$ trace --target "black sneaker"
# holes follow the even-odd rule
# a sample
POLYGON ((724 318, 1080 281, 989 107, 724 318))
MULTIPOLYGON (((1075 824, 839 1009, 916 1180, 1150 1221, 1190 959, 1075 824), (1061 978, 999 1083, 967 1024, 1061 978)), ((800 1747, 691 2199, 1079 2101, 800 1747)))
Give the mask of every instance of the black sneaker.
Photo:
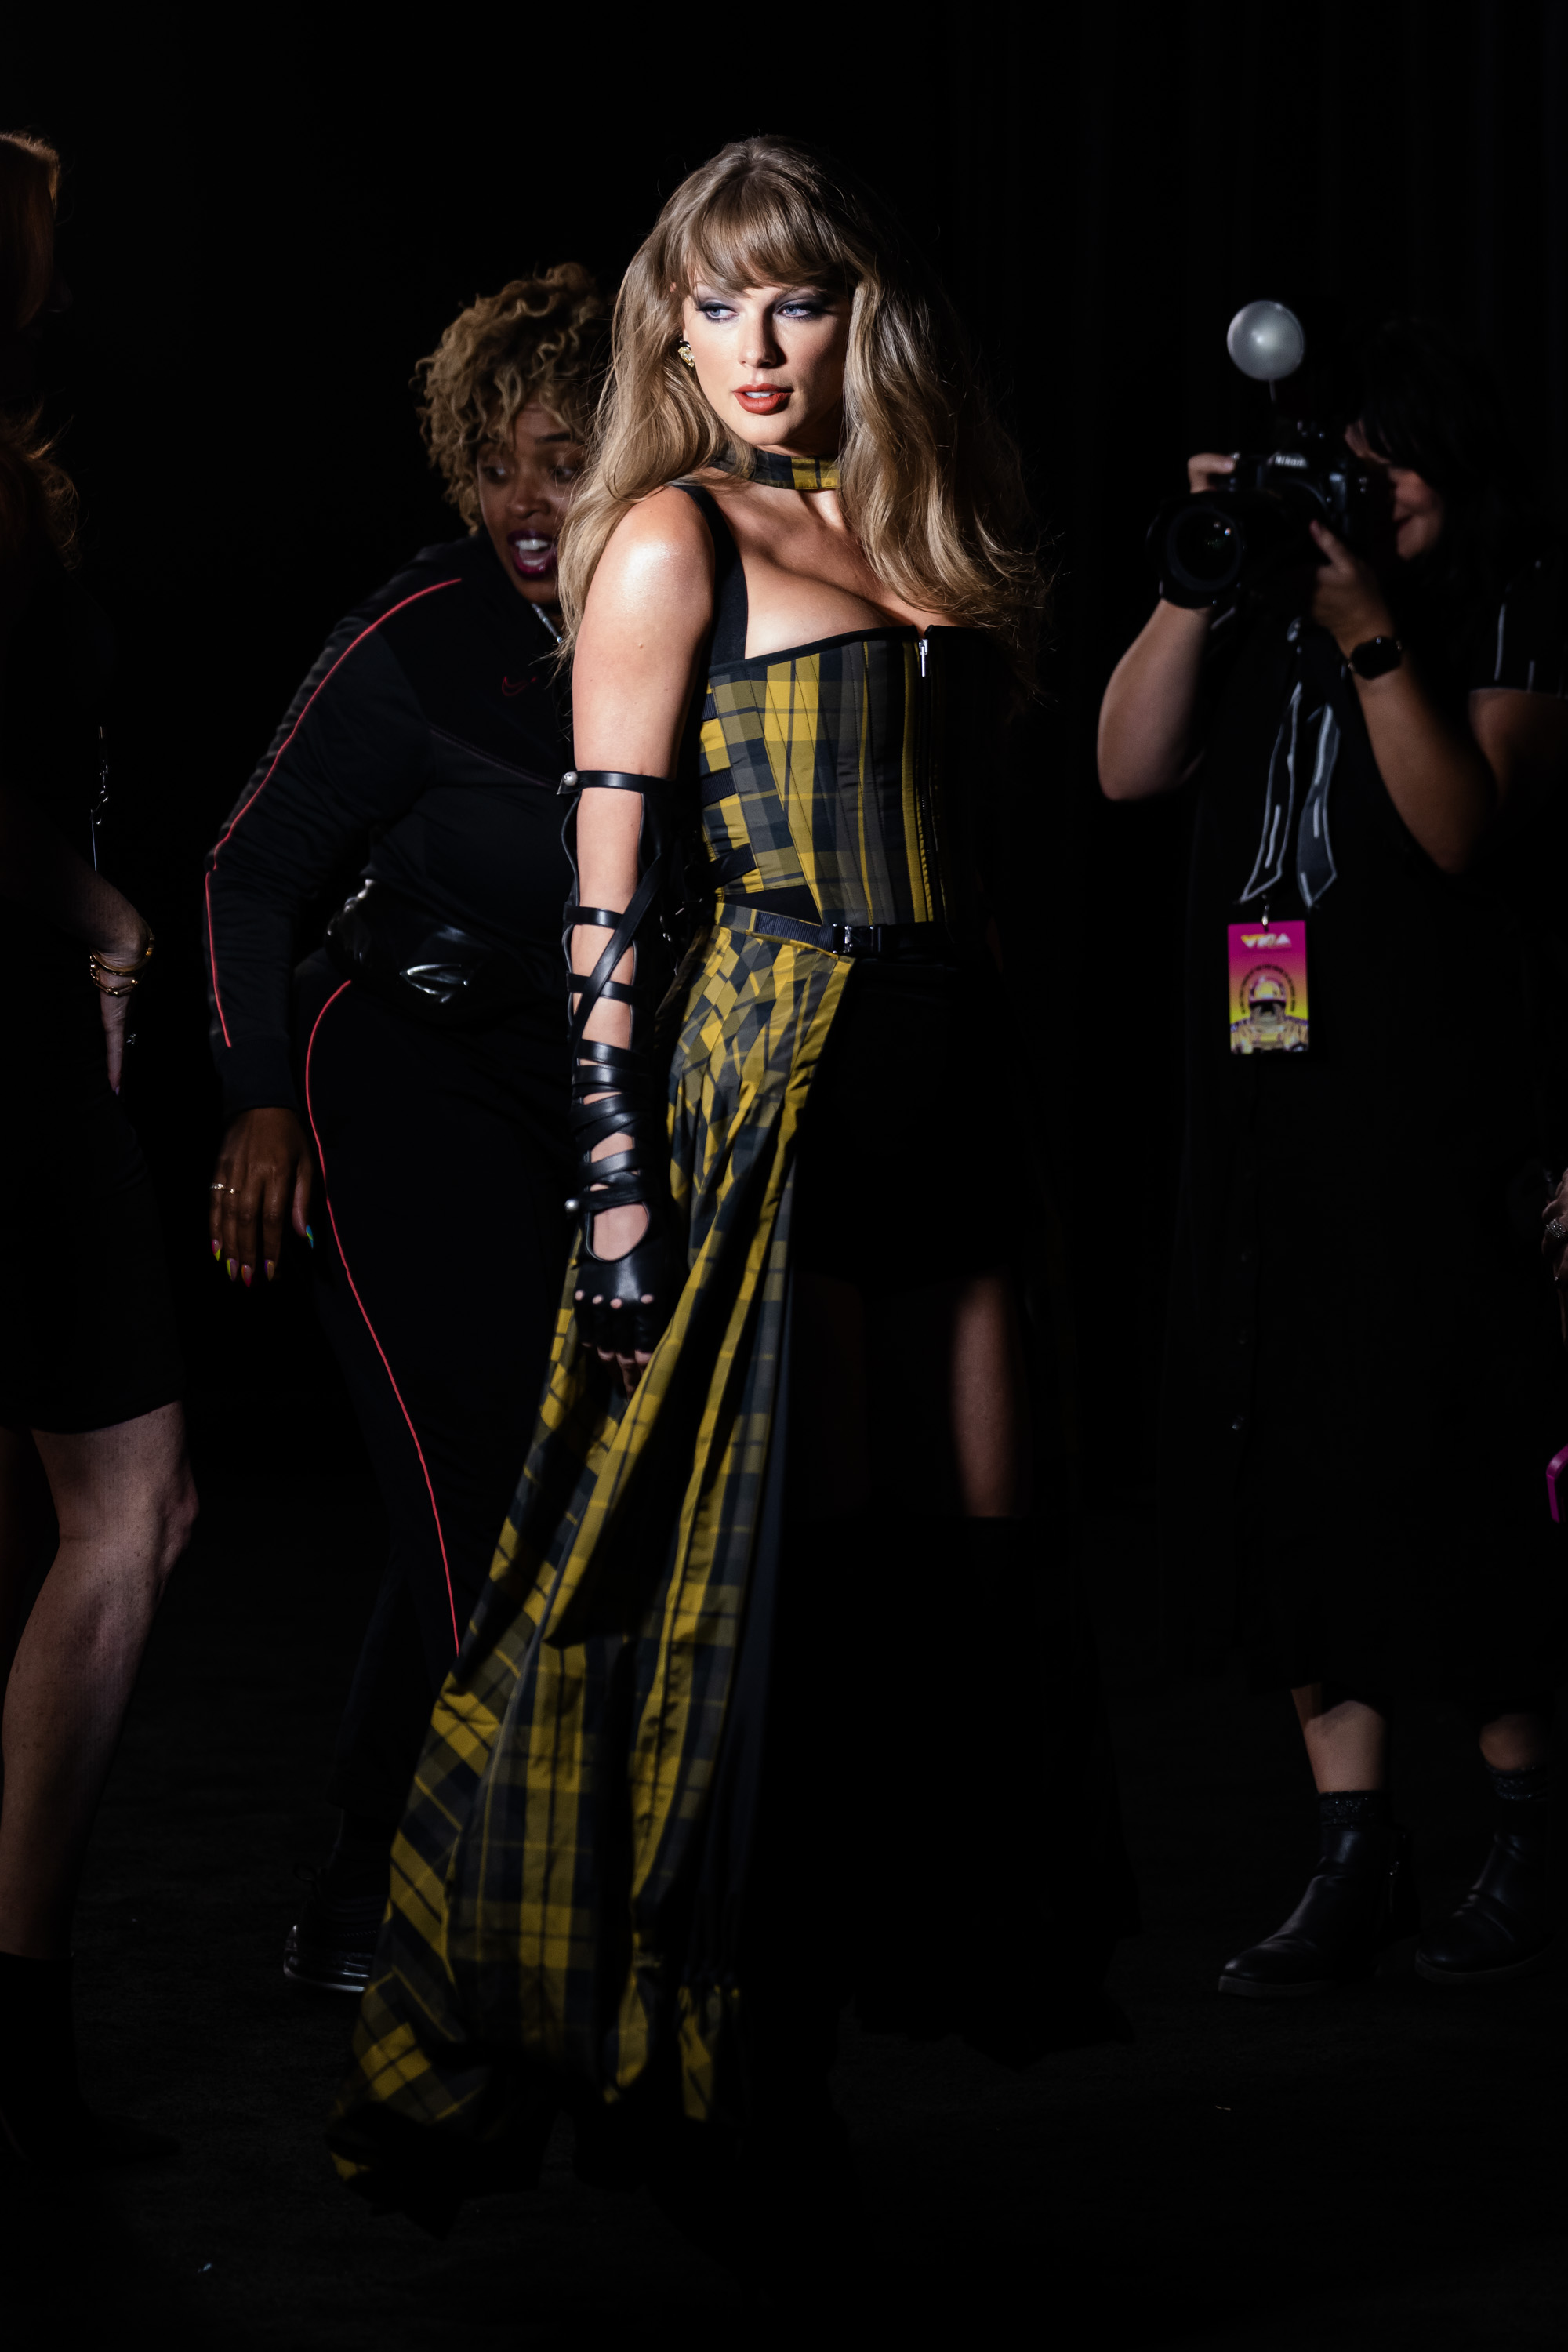
POLYGON ((367 1987, 385 1904, 384 1895, 340 1892, 332 1886, 330 1868, 306 1874, 309 1887, 300 1914, 286 1937, 282 1972, 289 1982, 323 1991, 362 1995, 367 1987))

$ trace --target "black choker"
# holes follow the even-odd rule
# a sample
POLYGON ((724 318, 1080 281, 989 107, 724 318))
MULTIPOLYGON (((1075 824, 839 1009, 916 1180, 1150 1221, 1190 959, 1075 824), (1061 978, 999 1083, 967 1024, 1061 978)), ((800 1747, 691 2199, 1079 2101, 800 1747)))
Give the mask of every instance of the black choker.
POLYGON ((787 488, 805 492, 837 490, 840 488, 837 457, 816 459, 792 456, 772 449, 753 449, 751 478, 764 486, 787 488))

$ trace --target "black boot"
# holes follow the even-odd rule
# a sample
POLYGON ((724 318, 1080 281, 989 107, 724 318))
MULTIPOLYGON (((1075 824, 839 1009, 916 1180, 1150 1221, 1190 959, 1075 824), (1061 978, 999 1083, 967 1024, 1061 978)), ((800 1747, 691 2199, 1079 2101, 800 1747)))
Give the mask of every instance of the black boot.
POLYGON ((289 1982, 321 1990, 362 1996, 367 1986, 388 1895, 389 1854, 395 1829, 345 1812, 335 1846, 324 1868, 310 1874, 305 1901, 285 1940, 284 1974, 289 1982))
POLYGON ((1229 1960, 1219 1980, 1220 1992, 1258 1998, 1303 1997, 1370 1977, 1391 1947, 1415 1935, 1419 1926, 1418 1905, 1411 1866, 1409 1832, 1394 1826, 1388 1797, 1382 1791, 1351 1791, 1320 1797, 1321 1840, 1318 1866, 1300 1904, 1277 1933, 1229 1960))
POLYGON ((1491 1773, 1498 1801, 1498 1820, 1481 1871, 1454 1914, 1421 1939, 1415 1962, 1418 1972, 1426 1981, 1454 1990, 1497 1985, 1540 1971, 1550 1961, 1552 1937, 1548 1880, 1550 1819, 1547 1767, 1531 1770, 1491 1773))
POLYGON ((71 1993, 71 1960, 47 1960, 0 1952, 0 2158, 45 2169, 91 2169, 167 2158, 177 2153, 178 2142, 125 2117, 99 2116, 87 2106, 79 2088, 71 1993))

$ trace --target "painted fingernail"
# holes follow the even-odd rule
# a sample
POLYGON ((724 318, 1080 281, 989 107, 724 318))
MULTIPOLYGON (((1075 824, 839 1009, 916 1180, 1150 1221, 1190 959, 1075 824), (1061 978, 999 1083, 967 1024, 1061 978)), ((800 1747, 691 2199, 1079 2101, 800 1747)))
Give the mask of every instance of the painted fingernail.
POLYGON ((218 1261, 221 1256, 221 1243, 215 1238, 211 1243, 211 1250, 214 1260, 218 1261))
POLYGON ((268 1281, 271 1282, 275 1276, 275 1262, 268 1259, 265 1263, 265 1271, 268 1281))
POLYGON ((241 1279, 244 1286, 247 1288, 252 1286, 252 1269, 247 1264, 241 1267, 241 1279))
POLYGON ((237 1262, 230 1256, 226 1262, 227 1276, 231 1282, 235 1279, 237 1272, 237 1262))
POLYGON ((309 1245, 313 1251, 315 1244, 315 1238, 312 1228, 308 1223, 305 1228, 305 1237, 309 1245))

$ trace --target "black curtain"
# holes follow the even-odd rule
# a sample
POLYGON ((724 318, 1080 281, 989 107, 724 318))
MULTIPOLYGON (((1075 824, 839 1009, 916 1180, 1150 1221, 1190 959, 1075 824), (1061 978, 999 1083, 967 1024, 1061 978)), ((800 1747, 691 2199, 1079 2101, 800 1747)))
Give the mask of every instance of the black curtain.
POLYGON ((120 624, 124 658, 110 719, 114 797, 106 855, 159 929, 159 979, 142 1010, 132 1101, 158 1171, 194 1368, 193 1401, 211 1442, 243 1432, 263 1447, 337 1443, 342 1417, 296 1282, 267 1300, 237 1298, 211 1270, 202 1228, 217 1106, 205 1056, 198 940, 200 857, 333 618, 419 544, 451 530, 415 436, 407 377, 459 305, 532 265, 576 254, 612 282, 679 175, 729 138, 768 128, 827 146, 890 192, 950 280, 1021 437, 1060 574, 1043 707, 1031 722, 1018 815, 1013 966, 1039 1045, 1037 1110, 1071 1234, 1091 1489, 1125 1498, 1147 1477, 1180 1108, 1175 961, 1182 907, 1183 809, 1108 810, 1093 788, 1093 719, 1103 679, 1151 602, 1142 533, 1192 448, 1242 446, 1268 429, 1267 403, 1228 366, 1224 330, 1243 300, 1279 294, 1313 324, 1334 309, 1435 310, 1474 336, 1499 366, 1545 496, 1563 500, 1568 346, 1568 29, 1563 0, 1264 8, 1237 0, 1098 4, 1076 8, 832 10, 790 33, 690 11, 525 19, 259 17, 177 9, 51 33, 8 25, 0 66, 0 126, 43 129, 69 167, 60 257, 78 299, 50 357, 49 400, 84 497, 87 573, 120 624))

